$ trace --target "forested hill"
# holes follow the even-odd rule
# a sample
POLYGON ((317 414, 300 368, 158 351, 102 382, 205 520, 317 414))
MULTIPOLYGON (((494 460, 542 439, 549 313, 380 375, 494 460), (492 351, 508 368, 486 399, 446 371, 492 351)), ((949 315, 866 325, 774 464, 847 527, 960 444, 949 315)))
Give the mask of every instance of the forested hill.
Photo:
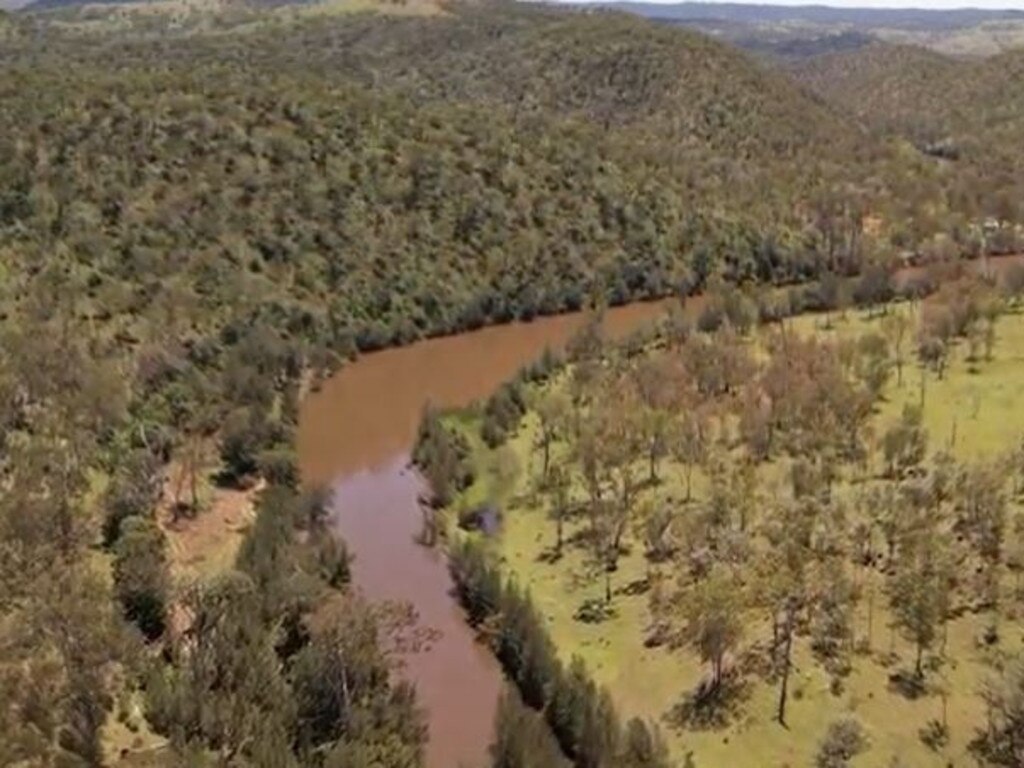
POLYGON ((680 145, 701 145, 762 161, 771 153, 793 153, 847 136, 840 121, 783 80, 753 64, 744 54, 694 32, 661 27, 614 12, 572 13, 507 5, 463 8, 453 15, 428 21, 368 16, 330 30, 312 24, 303 31, 302 55, 357 73, 364 83, 381 82, 397 87, 421 100, 426 97, 510 106, 518 113, 583 117, 605 127, 642 125, 646 130, 671 136, 680 145))
POLYGON ((877 44, 859 50, 825 56, 797 63, 792 67, 797 77, 836 109, 852 115, 871 132, 901 135, 922 151, 952 162, 961 175, 974 176, 976 190, 986 185, 996 193, 997 204, 992 214, 1005 218, 1020 217, 1024 160, 1018 148, 1024 133, 1024 48, 983 59, 969 60, 951 58, 914 47, 877 44))
POLYGON ((791 85, 732 50, 688 32, 615 15, 564 14, 514 6, 458 7, 439 18, 336 17, 234 33, 178 36, 163 44, 121 33, 51 32, 3 51, 0 163, 8 181, 0 207, 3 239, 26 265, 50 253, 66 253, 88 276, 98 307, 115 324, 140 324, 137 311, 175 289, 192 297, 203 320, 222 324, 232 312, 280 312, 317 342, 336 350, 366 349, 491 322, 578 307, 595 290, 618 302, 689 289, 713 270, 770 281, 808 274, 837 253, 825 240, 851 221, 833 196, 873 171, 858 133, 791 85), (828 205, 829 225, 825 233, 819 208, 828 205))
POLYGON ((380 14, 268 16, 234 26, 215 16, 205 33, 185 34, 177 21, 148 17, 147 25, 80 23, 79 17, 39 16, 35 34, 0 51, 3 136, 0 159, 8 184, 0 201, 0 232, 23 265, 62 252, 82 269, 99 313, 130 336, 147 320, 137 312, 176 291, 191 298, 204 334, 256 312, 277 314, 315 345, 345 353, 510 319, 576 308, 595 292, 617 302, 690 290, 716 271, 736 280, 785 281, 925 248, 948 234, 960 249, 977 248, 976 223, 998 207, 998 191, 979 184, 965 196, 962 173, 844 116, 847 105, 811 95, 787 77, 703 35, 609 12, 574 12, 502 3, 451 5, 432 17, 398 18, 380 14))

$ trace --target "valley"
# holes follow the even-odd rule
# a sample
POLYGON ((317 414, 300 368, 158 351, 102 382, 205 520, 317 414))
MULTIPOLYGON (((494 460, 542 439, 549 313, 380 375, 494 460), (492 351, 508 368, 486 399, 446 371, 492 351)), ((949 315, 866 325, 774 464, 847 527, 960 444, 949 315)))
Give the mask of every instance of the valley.
POLYGON ((725 765, 1018 766, 1024 672, 1019 672, 1020 347, 1024 238, 1024 92, 1014 14, 804 11, 709 5, 673 19, 644 19, 651 9, 436 0, 42 2, 0 13, 0 694, 0 765, 234 768, 683 768, 725 765))

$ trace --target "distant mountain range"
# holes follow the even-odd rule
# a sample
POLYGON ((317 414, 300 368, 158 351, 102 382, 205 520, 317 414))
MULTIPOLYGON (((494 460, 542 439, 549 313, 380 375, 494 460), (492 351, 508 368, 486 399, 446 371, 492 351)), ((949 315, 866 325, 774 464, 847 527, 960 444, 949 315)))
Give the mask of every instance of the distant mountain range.
POLYGON ((612 2, 599 6, 636 14, 658 21, 690 27, 753 51, 790 57, 809 56, 852 49, 876 40, 927 47, 946 54, 975 56, 996 54, 1024 45, 1024 10, 990 10, 971 8, 936 10, 905 8, 840 8, 825 6, 791 6, 704 2, 661 4, 645 2, 612 2))
POLYGON ((1024 21, 1024 10, 990 10, 970 8, 947 10, 932 10, 909 8, 841 8, 824 5, 802 6, 760 5, 737 3, 691 2, 671 4, 635 2, 617 2, 606 6, 638 14, 649 18, 682 22, 705 22, 710 21, 739 22, 749 24, 789 24, 799 22, 818 25, 839 25, 870 28, 878 27, 896 29, 927 31, 960 29, 986 23, 1005 21, 1024 21))

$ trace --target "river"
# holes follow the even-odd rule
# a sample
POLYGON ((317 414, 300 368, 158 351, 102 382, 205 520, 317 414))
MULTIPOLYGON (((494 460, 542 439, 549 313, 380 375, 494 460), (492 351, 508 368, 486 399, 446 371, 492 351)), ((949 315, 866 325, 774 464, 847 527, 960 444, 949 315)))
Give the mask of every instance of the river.
MULTIPOLYGON (((503 674, 489 651, 478 643, 453 597, 444 554, 415 543, 423 519, 418 499, 426 489, 421 477, 407 465, 423 407, 429 403, 441 407, 463 406, 487 396, 522 367, 539 357, 547 346, 559 350, 586 319, 582 313, 536 318, 533 322, 497 326, 366 355, 346 367, 303 401, 297 445, 305 482, 329 485, 333 489, 336 526, 355 557, 352 570, 356 586, 370 599, 406 600, 416 608, 421 624, 441 633, 430 649, 408 656, 405 673, 415 682, 421 702, 429 714, 428 768, 480 767, 484 764, 503 674)), ((605 314, 605 332, 619 338, 664 315, 666 301, 613 308, 605 314)))

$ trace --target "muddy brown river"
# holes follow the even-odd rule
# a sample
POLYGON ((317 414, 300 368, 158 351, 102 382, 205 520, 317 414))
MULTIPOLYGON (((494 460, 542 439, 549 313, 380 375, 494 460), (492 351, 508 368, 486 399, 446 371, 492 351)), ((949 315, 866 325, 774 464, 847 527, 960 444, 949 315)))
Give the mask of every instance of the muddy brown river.
MULTIPOLYGON (((371 354, 346 367, 303 402, 297 446, 305 482, 328 484, 333 490, 337 526, 354 556, 353 575, 356 586, 370 599, 408 600, 418 613, 421 624, 441 633, 430 649, 408 656, 405 672, 416 684, 421 702, 428 712, 430 736, 427 752, 428 768, 477 767, 484 764, 503 673, 487 649, 477 642, 453 596, 444 554, 415 543, 423 519, 418 500, 425 488, 422 479, 407 464, 421 413, 427 403, 442 407, 463 406, 489 395, 515 372, 541 355, 546 347, 559 350, 586 319, 580 313, 490 328, 371 354)), ((634 304, 609 310, 604 321, 607 335, 621 337, 663 316, 667 303, 634 304)))

